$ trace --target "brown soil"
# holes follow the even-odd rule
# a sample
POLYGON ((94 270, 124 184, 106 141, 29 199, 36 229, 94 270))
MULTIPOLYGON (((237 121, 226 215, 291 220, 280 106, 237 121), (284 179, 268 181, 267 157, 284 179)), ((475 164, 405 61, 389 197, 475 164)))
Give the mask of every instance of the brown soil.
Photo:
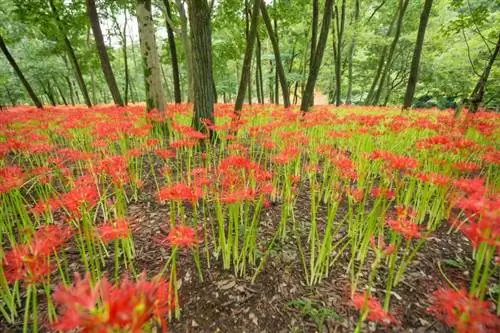
MULTIPOLYGON (((206 258, 202 256, 204 281, 199 280, 192 256, 189 252, 181 253, 178 266, 180 286, 181 319, 170 322, 169 330, 173 332, 353 332, 359 314, 351 305, 349 300, 350 286, 346 269, 349 258, 347 251, 341 256, 328 277, 314 287, 305 286, 302 268, 293 238, 282 244, 277 243, 266 264, 254 283, 250 282, 254 268, 248 268, 248 278, 236 278, 232 272, 223 270, 219 261, 212 256, 208 269, 206 258), (316 311, 336 312, 336 316, 332 315, 318 325, 311 313, 289 303, 300 300, 305 304, 310 303, 316 311)), ((416 257, 412 266, 408 269, 403 282, 393 290, 391 305, 392 312, 400 322, 400 325, 386 326, 366 323, 362 331, 371 332, 447 332, 451 331, 426 312, 431 291, 448 284, 438 269, 438 263, 448 259, 463 260, 463 267, 456 268, 449 264, 441 264, 444 274, 457 286, 465 285, 471 268, 470 247, 466 239, 458 233, 447 234, 447 223, 443 224, 428 240, 427 244, 416 257)), ((137 256, 136 265, 138 271, 145 271, 151 276, 162 270, 170 249, 160 247, 155 239, 163 234, 169 217, 168 206, 156 204, 153 190, 147 190, 138 202, 129 205, 128 216, 132 225, 137 256)), ((280 208, 277 203, 262 212, 261 236, 265 244, 272 236, 279 221, 280 208)), ((302 191, 297 201, 295 211, 299 223, 308 223, 309 213, 309 199, 306 191, 302 191)), ((381 268, 374 292, 378 299, 383 299, 385 287, 380 278, 385 272, 381 268)), ((13 326, 0 322, 0 332, 22 332, 22 323, 13 326)), ((75 270, 81 269, 77 252, 69 248, 69 256, 76 256, 71 268, 75 270)), ((48 331, 46 324, 40 331, 48 331)))

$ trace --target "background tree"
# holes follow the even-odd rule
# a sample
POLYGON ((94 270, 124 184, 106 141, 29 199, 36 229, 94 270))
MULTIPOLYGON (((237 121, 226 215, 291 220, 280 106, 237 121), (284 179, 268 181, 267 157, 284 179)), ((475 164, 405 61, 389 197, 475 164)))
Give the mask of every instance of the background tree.
POLYGON ((215 99, 213 87, 212 60, 211 23, 211 8, 206 0, 188 0, 189 16, 189 20, 191 31, 192 58, 193 62, 194 104, 193 127, 198 130, 205 132, 209 132, 212 137, 213 133, 203 124, 207 121, 214 123, 214 116, 213 112, 215 99))
POLYGON ((123 101, 120 94, 107 53, 99 21, 99 19, 95 3, 95 0, 86 0, 87 10, 88 15, 89 19, 96 45, 101 65, 101 68, 107 83, 110 92, 113 98, 114 103, 118 105, 123 106, 123 101))
POLYGON ((163 111, 165 107, 162 82, 161 79, 161 71, 158 51, 156 43, 155 30, 152 17, 151 2, 150 0, 138 0, 136 12, 139 32, 140 44, 144 74, 146 101, 146 108, 148 111, 154 108, 163 111))

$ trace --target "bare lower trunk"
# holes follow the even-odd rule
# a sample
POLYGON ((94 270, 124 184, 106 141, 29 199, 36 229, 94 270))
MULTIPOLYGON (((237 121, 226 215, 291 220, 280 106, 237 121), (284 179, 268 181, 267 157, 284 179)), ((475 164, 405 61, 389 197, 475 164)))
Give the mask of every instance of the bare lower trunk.
POLYGON ((251 19, 250 26, 247 38, 241 76, 236 100, 235 107, 235 112, 239 114, 242 108, 244 99, 245 97, 245 93, 248 87, 251 70, 251 66, 255 41, 257 34, 259 12, 259 8, 260 0, 253 0, 251 19))
POLYGON ((123 101, 121 97, 106 49, 100 25, 97 11, 96 7, 95 0, 86 0, 87 12, 91 26, 99 57, 102 71, 108 87, 113 99, 114 103, 117 105, 123 106, 123 101))
POLYGON ((44 108, 42 103, 24 76, 21 70, 7 48, 5 42, 0 34, 0 48, 2 52, 6 58, 23 85, 31 99, 37 108, 44 108))
POLYGON ((82 93, 85 102, 88 107, 92 106, 85 82, 75 53, 73 48, 68 38, 65 33, 59 17, 55 6, 53 0, 49 0, 50 7, 58 26, 58 28, 63 39, 66 50, 76 76, 77 82, 82 93))
POLYGON ((500 33, 497 41, 496 46, 483 72, 472 93, 470 99, 469 111, 473 113, 477 112, 482 101, 484 97, 485 89, 488 78, 492 67, 499 52, 500 46, 500 33))
POLYGON ((163 111, 165 107, 162 82, 161 79, 161 71, 159 57, 157 49, 154 25, 152 18, 151 5, 151 0, 138 0, 136 13, 138 22, 140 45, 143 65, 145 84, 146 102, 147 110, 156 109, 163 111))
POLYGON ((329 31, 329 26, 331 21, 333 4, 333 0, 325 0, 324 11, 321 31, 316 49, 314 56, 314 61, 309 73, 302 99, 300 111, 304 112, 308 111, 311 104, 311 101, 314 93, 314 89, 317 78, 322 61, 329 31))
POLYGON ((198 130, 209 133, 213 139, 213 132, 204 125, 205 121, 214 123, 214 92, 213 85, 212 60, 211 26, 210 15, 210 8, 205 0, 188 0, 189 15, 189 19, 191 31, 191 44, 193 55, 193 68, 194 108, 193 127, 198 130))

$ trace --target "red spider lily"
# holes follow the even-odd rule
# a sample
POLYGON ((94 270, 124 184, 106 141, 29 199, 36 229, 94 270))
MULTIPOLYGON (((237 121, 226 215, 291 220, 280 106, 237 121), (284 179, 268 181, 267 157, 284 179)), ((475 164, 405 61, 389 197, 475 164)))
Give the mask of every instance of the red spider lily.
POLYGON ((485 181, 483 178, 477 178, 467 179, 463 178, 465 179, 460 179, 454 182, 453 185, 458 189, 468 194, 477 193, 481 194, 481 195, 486 192, 486 189, 484 185, 485 181))
POLYGON ((488 152, 484 154, 482 158, 485 163, 499 165, 500 163, 500 150, 493 150, 495 151, 488 152))
POLYGON ((276 155, 273 157, 273 161, 278 164, 287 164, 294 160, 299 156, 300 152, 301 151, 297 148, 293 147, 287 147, 287 148, 280 152, 276 155))
POLYGON ((175 158, 176 156, 176 154, 174 150, 168 149, 157 149, 155 153, 164 159, 175 158))
POLYGON ((55 252, 63 245, 73 237, 73 231, 70 226, 64 225, 47 225, 39 228, 35 233, 31 241, 30 246, 32 253, 37 256, 48 256, 55 252))
POLYGON ((173 247, 188 248, 200 243, 200 239, 199 239, 196 231, 192 228, 188 226, 182 225, 176 225, 169 230, 168 234, 165 238, 158 240, 162 244, 166 244, 173 247))
POLYGON ((21 187, 25 179, 25 175, 23 169, 17 166, 7 166, 0 168, 0 194, 9 192, 10 190, 21 187))
POLYGON ((127 165, 128 164, 126 160, 123 156, 110 156, 100 161, 96 167, 97 171, 109 176, 115 184, 122 185, 127 183, 131 180, 128 174, 127 165))
POLYGON ((471 172, 479 169, 479 167, 476 163, 470 162, 457 162, 452 164, 452 167, 457 170, 463 172, 471 172))
POLYGON ((367 319, 373 321, 379 322, 387 325, 392 323, 396 324, 398 322, 393 315, 388 312, 384 311, 382 306, 379 301, 373 298, 369 295, 363 294, 356 294, 352 296, 352 302, 353 306, 359 310, 362 314, 367 312, 367 319))
POLYGON ((433 293, 432 300, 432 304, 427 310, 433 314, 448 325, 455 328, 458 333, 492 332, 498 332, 500 329, 500 318, 489 311, 492 306, 491 302, 479 300, 467 294, 465 290, 461 290, 439 289, 433 293))
POLYGON ((418 238, 422 237, 419 226, 410 220, 401 218, 396 219, 389 219, 385 222, 391 229, 397 233, 402 235, 406 240, 410 240, 414 238, 418 238))
POLYGON ((221 193, 221 202, 226 204, 239 203, 237 202, 250 201, 255 200, 257 195, 258 195, 257 191, 254 190, 250 188, 243 188, 243 189, 228 191, 230 192, 225 192, 221 193))
POLYGON ((81 186, 77 186, 70 191, 61 195, 60 201, 63 207, 68 210, 68 212, 76 217, 80 215, 82 207, 88 209, 92 207, 97 204, 99 197, 97 189, 95 185, 85 185, 81 186))
POLYGON ((120 218, 97 227, 97 232, 102 241, 106 243, 118 239, 124 239, 128 237, 130 233, 129 224, 127 220, 123 218, 120 218))
POLYGON ((347 190, 347 194, 356 202, 358 202, 362 201, 364 197, 364 193, 363 189, 357 188, 352 188, 347 190))
POLYGON ((395 192, 392 190, 385 188, 378 187, 374 187, 371 191, 371 195, 376 198, 380 197, 384 197, 388 200, 391 200, 395 198, 395 192))
POLYGON ((54 329, 65 331, 72 331, 76 329, 80 329, 85 332, 100 332, 123 331, 138 333, 142 331, 143 326, 150 321, 154 320, 161 323, 164 332, 166 332, 167 326, 165 319, 171 307, 168 282, 160 278, 156 278, 151 281, 145 280, 145 274, 141 274, 139 280, 135 283, 125 278, 119 285, 112 285, 104 278, 93 287, 90 282, 88 274, 83 280, 76 274, 74 286, 59 286, 53 294, 54 300, 61 310, 61 316, 54 325, 54 329))
POLYGON ((36 203, 29 211, 36 215, 40 215, 47 211, 53 212, 59 208, 60 208, 62 204, 59 198, 50 198, 46 200, 41 200, 36 203))
POLYGON ((6 253, 5 254, 2 267, 6 279, 9 283, 13 283, 17 281, 25 281, 28 285, 42 281, 52 272, 54 268, 50 263, 48 256, 40 255, 36 254, 28 245, 18 245, 6 253))
POLYGON ((194 203, 201 197, 201 193, 199 193, 188 186, 182 183, 177 183, 170 186, 166 186, 161 188, 157 195, 158 200, 163 202, 164 201, 190 201, 194 203))
POLYGON ((378 241, 378 245, 376 244, 375 239, 373 236, 370 239, 370 245, 376 250, 383 251, 381 252, 385 255, 390 255, 394 253, 397 249, 394 244, 392 244, 386 245, 382 234, 379 234, 378 241))

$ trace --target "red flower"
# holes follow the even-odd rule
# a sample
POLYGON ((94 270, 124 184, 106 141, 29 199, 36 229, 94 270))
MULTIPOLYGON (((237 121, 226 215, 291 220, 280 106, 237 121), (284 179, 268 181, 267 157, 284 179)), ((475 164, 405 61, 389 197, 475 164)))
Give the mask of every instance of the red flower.
POLYGON ((433 293, 433 303, 427 310, 432 313, 439 319, 443 321, 448 325, 455 328, 458 333, 495 332, 499 332, 500 328, 500 318, 490 312, 492 304, 486 301, 482 301, 473 297, 469 296, 465 290, 458 290, 440 289, 433 293))
POLYGON ((171 200, 176 201, 189 201, 194 202, 200 198, 201 194, 196 192, 190 187, 182 183, 177 183, 170 186, 166 186, 160 189, 157 195, 159 201, 167 201, 171 200))
POLYGON ((352 296, 352 300, 353 306, 357 308, 361 313, 368 312, 367 319, 369 320, 379 322, 385 324, 397 323, 397 321, 393 315, 388 312, 384 311, 382 306, 378 300, 374 299, 369 295, 363 294, 356 294, 352 296))
POLYGON ((193 228, 183 225, 176 225, 169 230, 168 234, 165 238, 160 240, 160 243, 183 248, 187 248, 191 247, 200 242, 200 241, 196 232, 193 228))
POLYGON ((106 224, 100 225, 102 226, 97 227, 97 232, 102 240, 106 243, 116 239, 123 239, 128 237, 130 233, 127 220, 123 218, 119 218, 106 224))
POLYGON ((97 166, 97 171, 109 176, 115 184, 122 185, 129 182, 130 180, 128 173, 127 167, 127 163, 126 159, 122 156, 110 156, 100 161, 97 166))
POLYGON ((60 317, 54 325, 55 330, 72 331, 79 328, 84 332, 107 332, 122 331, 138 333, 142 331, 143 326, 150 321, 154 320, 161 323, 164 332, 166 332, 166 323, 165 319, 171 306, 169 295, 169 286, 167 281, 157 277, 151 281, 147 281, 143 273, 136 283, 124 278, 119 285, 111 285, 105 278, 92 287, 88 275, 82 280, 77 274, 73 286, 59 286, 53 294, 54 301, 60 308, 60 317))
POLYGON ((393 231, 402 235, 407 240, 414 238, 420 238, 421 236, 420 229, 418 225, 409 220, 401 218, 395 219, 397 220, 390 219, 385 222, 393 229, 393 231))

